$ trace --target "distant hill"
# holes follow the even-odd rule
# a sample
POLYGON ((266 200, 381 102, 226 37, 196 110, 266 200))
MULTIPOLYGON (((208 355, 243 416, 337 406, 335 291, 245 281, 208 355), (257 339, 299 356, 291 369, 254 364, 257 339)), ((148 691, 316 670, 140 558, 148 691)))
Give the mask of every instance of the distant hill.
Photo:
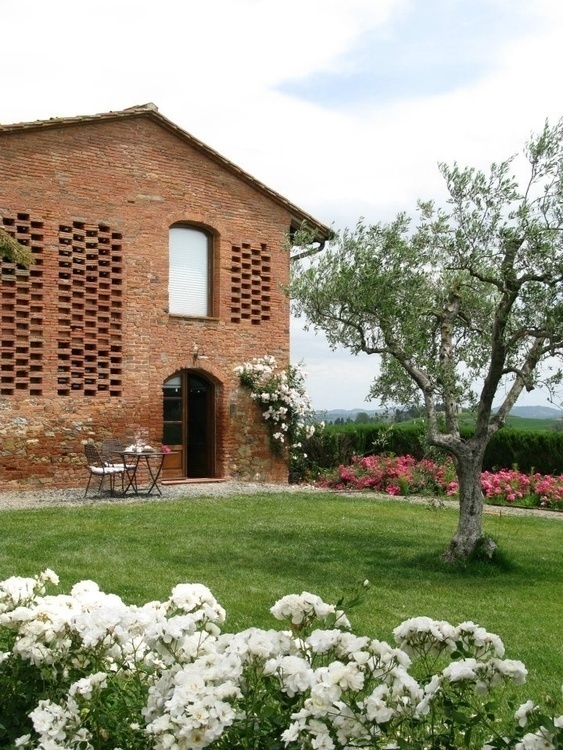
MULTIPOLYGON (((527 419, 562 419, 562 410, 551 407, 531 405, 533 406, 517 406, 512 409, 510 415, 527 419)), ((315 411, 316 417, 319 421, 334 422, 337 418, 346 420, 355 421, 356 417, 358 413, 364 413, 371 417, 385 413, 384 409, 367 409, 358 408, 350 410, 338 409, 333 409, 325 411, 315 411)))
POLYGON ((516 416, 524 418, 541 419, 560 419, 563 411, 552 407, 540 406, 516 406, 511 410, 510 414, 516 416))
POLYGON ((354 421, 358 413, 366 414, 370 417, 375 417, 373 416, 384 414, 386 410, 380 409, 375 410, 371 409, 365 409, 360 408, 351 410, 339 409, 335 409, 324 411, 316 410, 315 415, 318 421, 333 422, 338 418, 341 418, 345 420, 349 419, 354 421))

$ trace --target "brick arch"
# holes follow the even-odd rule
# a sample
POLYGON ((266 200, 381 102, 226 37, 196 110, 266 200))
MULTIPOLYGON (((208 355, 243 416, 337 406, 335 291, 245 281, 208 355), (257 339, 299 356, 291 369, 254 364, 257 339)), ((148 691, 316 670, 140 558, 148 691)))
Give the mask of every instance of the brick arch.
POLYGON ((182 360, 179 360, 171 364, 166 371, 162 373, 163 382, 174 375, 179 372, 188 371, 193 372, 194 375, 199 375, 211 381, 216 388, 223 388, 225 385, 225 371, 218 365, 216 365, 212 362, 205 360, 205 366, 193 364, 193 355, 182 360))
POLYGON ((167 214, 164 218, 166 228, 173 226, 189 225, 197 227, 209 232, 217 239, 225 234, 225 230, 220 217, 210 217, 209 215, 198 212, 187 211, 180 213, 175 212, 167 214))

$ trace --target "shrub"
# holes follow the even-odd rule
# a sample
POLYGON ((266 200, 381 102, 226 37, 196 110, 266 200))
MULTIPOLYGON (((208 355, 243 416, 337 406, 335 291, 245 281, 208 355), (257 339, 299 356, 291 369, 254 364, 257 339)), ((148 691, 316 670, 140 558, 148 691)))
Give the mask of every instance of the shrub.
MULTIPOLYGON (((371 490, 393 495, 425 495, 440 496, 457 494, 458 486, 453 462, 449 457, 439 463, 426 459, 418 461, 411 455, 397 457, 372 455, 365 457, 353 457, 349 464, 342 464, 335 470, 322 474, 316 482, 322 487, 343 490, 371 490)), ((481 476, 481 484, 484 496, 488 502, 499 504, 514 504, 563 510, 563 476, 555 477, 535 473, 527 475, 515 469, 495 472, 484 471, 481 476)))
POLYGON ((234 634, 220 632, 226 614, 208 589, 200 584, 179 584, 165 602, 151 602, 143 606, 125 605, 119 597, 101 592, 93 581, 81 581, 66 595, 46 595, 46 584, 58 582, 55 574, 48 570, 35 578, 12 577, 0 583, 0 687, 2 691, 2 745, 53 750, 73 747, 82 750, 125 748, 247 750, 265 748, 336 750, 347 748, 478 748, 555 749, 563 739, 563 716, 557 716, 555 704, 546 712, 528 700, 517 707, 508 702, 528 675, 523 662, 505 658, 502 640, 470 621, 457 626, 423 617, 408 619, 394 630, 396 645, 354 634, 344 610, 308 592, 284 597, 271 608, 272 615, 287 626, 285 630, 250 629, 234 634))
MULTIPOLYGON (((424 422, 420 420, 412 422, 397 424, 382 423, 370 424, 329 425, 311 441, 304 442, 304 450, 311 458, 307 467, 309 475, 316 476, 320 471, 333 468, 342 463, 348 463, 352 457, 384 452, 394 455, 412 455, 418 460, 425 458, 436 459, 439 455, 426 444, 424 422)), ((563 432, 521 430, 510 428, 503 428, 492 436, 485 453, 483 469, 490 471, 516 466, 525 473, 537 472, 546 475, 563 473, 563 432)), ((471 426, 461 426, 461 437, 469 438, 473 431, 471 426)))
POLYGON ((245 363, 234 368, 234 372, 238 375, 241 385, 249 390, 252 399, 262 411, 262 415, 269 428, 271 443, 274 450, 286 456, 291 472, 303 473, 303 464, 306 454, 303 450, 303 442, 315 433, 314 414, 310 400, 305 387, 305 374, 302 365, 289 365, 279 370, 275 357, 267 355, 245 363))
POLYGON ((319 486, 336 489, 352 489, 356 490, 369 489, 392 495, 431 494, 436 495, 452 494, 456 492, 455 471, 451 459, 446 459, 441 465, 425 458, 418 461, 411 455, 397 457, 372 455, 360 458, 354 457, 349 465, 341 465, 334 471, 325 473, 318 481, 319 486))
POLYGON ((563 510, 563 477, 546 476, 538 473, 527 475, 515 469, 510 470, 502 470, 496 473, 487 471, 482 473, 481 480, 482 489, 488 501, 492 503, 525 505, 563 510))

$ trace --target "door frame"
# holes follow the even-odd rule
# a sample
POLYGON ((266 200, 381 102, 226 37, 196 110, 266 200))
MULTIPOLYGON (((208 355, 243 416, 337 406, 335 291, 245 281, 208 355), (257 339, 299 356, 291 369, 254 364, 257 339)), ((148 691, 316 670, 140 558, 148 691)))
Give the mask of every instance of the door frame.
POLYGON ((205 373, 198 369, 186 368, 175 372, 164 380, 162 385, 163 415, 163 443, 169 446, 172 452, 164 461, 163 472, 163 479, 193 479, 214 478, 216 474, 216 395, 217 385, 215 381, 205 373), (204 430, 206 434, 205 457, 205 467, 201 466, 203 473, 191 471, 191 477, 188 471, 189 461, 188 457, 189 445, 189 414, 190 402, 189 398, 190 378, 196 379, 205 384, 207 392, 207 398, 204 430), (180 407, 178 413, 179 419, 167 420, 166 402, 176 400, 180 398, 180 407), (166 396, 166 384, 177 378, 181 379, 179 385, 180 395, 166 396), (170 438, 170 434, 177 433, 177 425, 181 425, 180 430, 182 442, 175 442, 170 438), (167 425, 171 425, 173 429, 167 429, 167 425))

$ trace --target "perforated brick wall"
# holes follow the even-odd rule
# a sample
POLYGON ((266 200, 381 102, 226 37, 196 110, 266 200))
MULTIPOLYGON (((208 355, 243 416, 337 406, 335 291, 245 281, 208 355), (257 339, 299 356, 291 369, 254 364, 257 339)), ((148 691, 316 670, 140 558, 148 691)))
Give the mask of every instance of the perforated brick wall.
POLYGON ((43 222, 33 219, 27 212, 1 216, 1 226, 11 237, 32 250, 35 262, 28 270, 14 263, 0 259, 1 336, 0 343, 0 396, 12 396, 17 393, 21 395, 41 396, 43 379, 43 325, 44 303, 43 268, 43 222))
POLYGON ((70 224, 58 226, 58 342, 57 394, 61 397, 79 393, 92 397, 101 392, 117 397, 122 396, 122 349, 123 266, 121 234, 102 224, 97 225, 74 221, 70 224))
POLYGON ((231 323, 242 323, 247 322, 253 325, 259 325, 271 319, 271 256, 265 244, 258 247, 252 247, 245 243, 240 247, 232 246, 231 311, 231 323))

